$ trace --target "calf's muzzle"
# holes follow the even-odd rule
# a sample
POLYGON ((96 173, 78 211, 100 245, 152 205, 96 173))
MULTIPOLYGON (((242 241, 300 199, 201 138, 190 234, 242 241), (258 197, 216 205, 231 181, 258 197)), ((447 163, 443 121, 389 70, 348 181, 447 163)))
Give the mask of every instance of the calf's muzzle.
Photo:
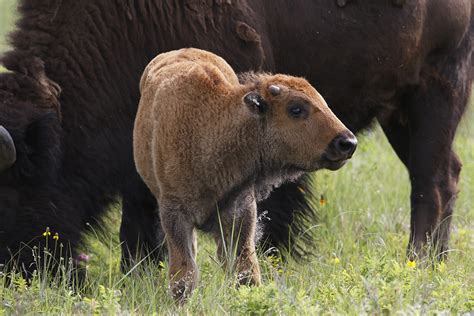
POLYGON ((328 146, 323 156, 324 167, 331 170, 336 170, 343 166, 346 161, 351 158, 356 149, 357 145, 357 140, 355 136, 349 131, 344 133, 340 134, 333 139, 328 146))

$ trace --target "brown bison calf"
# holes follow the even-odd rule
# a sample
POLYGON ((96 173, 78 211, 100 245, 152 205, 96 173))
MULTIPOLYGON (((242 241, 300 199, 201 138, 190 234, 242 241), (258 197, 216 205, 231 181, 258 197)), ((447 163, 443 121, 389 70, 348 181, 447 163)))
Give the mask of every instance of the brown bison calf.
POLYGON ((223 59, 211 53, 195 49, 183 49, 159 55, 147 66, 140 83, 141 95, 134 131, 134 157, 138 171, 158 201, 161 223, 165 233, 169 255, 169 271, 173 296, 181 302, 195 287, 197 275, 195 227, 212 233, 218 245, 218 255, 224 258, 230 244, 234 240, 237 258, 235 266, 241 283, 259 284, 261 280, 255 249, 256 215, 256 202, 267 197, 272 189, 307 172, 323 168, 338 170, 355 151, 356 138, 335 116, 315 89, 304 79, 284 75, 246 74, 241 85, 233 70, 223 59))

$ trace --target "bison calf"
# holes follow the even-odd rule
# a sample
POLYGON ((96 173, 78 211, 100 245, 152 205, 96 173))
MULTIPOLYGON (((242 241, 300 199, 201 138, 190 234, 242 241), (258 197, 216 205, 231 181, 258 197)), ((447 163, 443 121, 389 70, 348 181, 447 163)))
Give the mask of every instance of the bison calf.
POLYGON ((139 173, 158 201, 161 223, 165 233, 169 255, 169 272, 173 296, 180 302, 195 288, 197 275, 195 227, 212 233, 218 245, 218 255, 223 258, 230 243, 234 240, 237 258, 235 265, 241 283, 260 284, 261 278, 255 250, 256 202, 267 197, 273 188, 298 177, 304 173, 323 168, 339 169, 353 153, 357 143, 355 137, 335 116, 315 89, 304 79, 284 75, 246 74, 241 85, 233 70, 223 59, 211 53, 195 49, 183 49, 159 55, 147 66, 140 82, 141 98, 134 128, 134 158, 139 173))

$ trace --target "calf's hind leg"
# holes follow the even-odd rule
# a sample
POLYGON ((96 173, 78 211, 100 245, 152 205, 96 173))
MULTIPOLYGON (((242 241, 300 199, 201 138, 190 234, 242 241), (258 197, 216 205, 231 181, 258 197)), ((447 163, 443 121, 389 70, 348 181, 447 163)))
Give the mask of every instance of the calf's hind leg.
POLYGON ((162 227, 164 231, 169 255, 169 267, 170 289, 175 300, 179 303, 184 303, 187 298, 196 286, 198 271, 195 260, 196 250, 194 231, 194 225, 190 220, 183 207, 162 201, 160 204, 160 216, 162 227))

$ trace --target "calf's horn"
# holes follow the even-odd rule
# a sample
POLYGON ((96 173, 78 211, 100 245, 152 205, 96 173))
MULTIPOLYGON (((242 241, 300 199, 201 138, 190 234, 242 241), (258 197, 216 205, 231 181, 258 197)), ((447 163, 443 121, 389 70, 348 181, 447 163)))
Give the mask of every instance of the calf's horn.
POLYGON ((274 96, 276 96, 280 94, 281 90, 281 88, 279 86, 275 85, 270 85, 269 88, 268 87, 270 93, 274 96))
POLYGON ((16 159, 16 150, 12 138, 10 134, 4 127, 0 125, 0 173, 7 169, 15 163, 16 159))

